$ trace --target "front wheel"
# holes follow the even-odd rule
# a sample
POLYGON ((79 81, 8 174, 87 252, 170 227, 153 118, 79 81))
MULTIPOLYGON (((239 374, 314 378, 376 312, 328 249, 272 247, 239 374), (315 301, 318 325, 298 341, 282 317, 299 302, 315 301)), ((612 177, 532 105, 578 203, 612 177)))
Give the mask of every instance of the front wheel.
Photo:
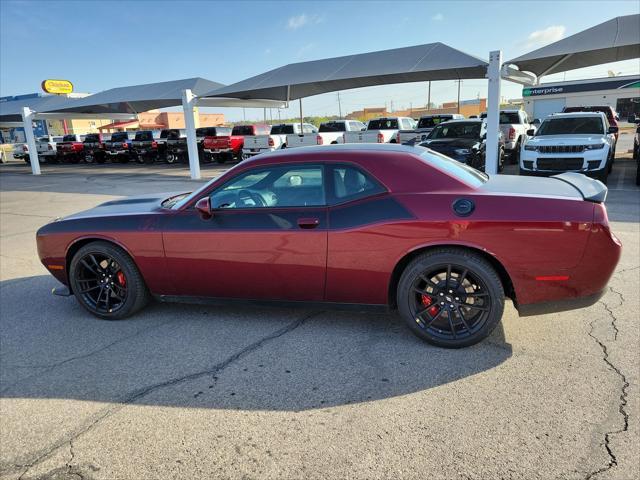
POLYGON ((438 248, 423 254, 414 259, 404 270, 397 288, 397 301, 399 311, 413 333, 422 339, 434 345, 447 348, 459 348, 476 344, 488 336, 498 324, 502 316, 504 308, 504 290, 499 277, 491 265, 483 258, 467 250, 454 248, 438 248))
POLYGON ((120 247, 104 241, 94 241, 80 248, 73 258, 70 265, 70 286, 78 301, 84 308, 97 317, 107 320, 118 320, 128 317, 145 306, 149 300, 149 294, 142 276, 130 256, 120 247))

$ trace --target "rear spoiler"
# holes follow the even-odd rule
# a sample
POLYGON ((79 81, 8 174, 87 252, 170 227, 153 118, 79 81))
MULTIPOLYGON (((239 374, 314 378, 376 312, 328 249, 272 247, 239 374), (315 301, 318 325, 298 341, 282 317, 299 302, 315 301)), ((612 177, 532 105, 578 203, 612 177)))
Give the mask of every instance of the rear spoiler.
POLYGON ((588 177, 582 174, 573 172, 568 172, 550 177, 554 178, 569 184, 579 191, 585 201, 588 201, 596 203, 602 203, 606 200, 608 189, 602 182, 588 177))

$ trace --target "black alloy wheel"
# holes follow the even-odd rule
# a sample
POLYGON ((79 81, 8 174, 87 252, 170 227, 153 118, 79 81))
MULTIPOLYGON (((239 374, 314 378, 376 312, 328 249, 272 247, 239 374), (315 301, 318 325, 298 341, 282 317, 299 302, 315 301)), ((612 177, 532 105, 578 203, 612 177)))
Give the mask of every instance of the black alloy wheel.
POLYGON ((148 292, 143 279, 132 259, 121 248, 107 242, 97 241, 88 244, 81 248, 73 258, 70 267, 70 278, 71 288, 77 299, 82 306, 97 317, 110 320, 125 318, 141 308, 148 302, 148 292))
POLYGON ((495 271, 487 261, 471 252, 460 249, 443 248, 431 251, 418 257, 405 269, 398 287, 398 308, 414 333, 428 342, 441 347, 456 348, 472 345, 480 341, 491 333, 501 318, 504 306, 504 291, 500 280, 495 271))

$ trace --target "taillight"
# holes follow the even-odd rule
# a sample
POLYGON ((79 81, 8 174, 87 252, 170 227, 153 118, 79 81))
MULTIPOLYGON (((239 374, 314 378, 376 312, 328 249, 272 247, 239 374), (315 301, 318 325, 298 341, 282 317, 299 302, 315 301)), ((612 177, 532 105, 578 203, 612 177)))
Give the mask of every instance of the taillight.
POLYGON ((515 129, 512 127, 510 127, 508 137, 509 135, 509 139, 511 140, 515 139, 516 133, 515 129))
POLYGON ((155 149, 155 147, 156 149, 158 145, 156 141, 152 141, 151 146, 151 147, 155 149))
POLYGON ((274 147, 275 145, 273 138, 269 137, 268 141, 268 145, 271 147, 274 147))
POLYGON ((317 145, 323 145, 323 140, 322 136, 318 135, 317 134, 316 141, 317 145))
POLYGON ((128 148, 128 144, 127 143, 123 143, 122 146, 122 148, 126 149, 128 148))
POLYGON ((382 133, 378 133, 377 136, 377 143, 384 143, 384 135, 382 133))

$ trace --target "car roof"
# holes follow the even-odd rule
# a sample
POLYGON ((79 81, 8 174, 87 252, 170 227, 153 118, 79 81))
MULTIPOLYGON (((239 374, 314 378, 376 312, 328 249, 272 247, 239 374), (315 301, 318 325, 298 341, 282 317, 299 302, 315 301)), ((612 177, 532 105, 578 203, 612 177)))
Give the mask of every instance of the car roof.
POLYGON ((300 153, 323 152, 321 153, 333 154, 346 152, 361 153, 387 153, 391 152, 400 153, 406 153, 416 155, 420 154, 416 147, 397 144, 368 144, 349 143, 345 144, 317 145, 285 149, 281 149, 270 152, 263 153, 245 161, 241 164, 250 163, 254 164, 269 163, 274 159, 285 159, 288 157, 298 157, 295 161, 303 161, 318 162, 318 156, 310 156, 300 155, 300 153))
POLYGON ((443 122, 439 125, 445 124, 462 123, 478 123, 480 124, 485 123, 484 119, 474 118, 464 118, 462 119, 454 119, 443 122))
POLYGON ((575 112, 555 113, 551 114, 548 118, 558 118, 579 117, 597 117, 601 118, 606 115, 602 112, 597 111, 593 112, 579 111, 581 112, 575 112))

